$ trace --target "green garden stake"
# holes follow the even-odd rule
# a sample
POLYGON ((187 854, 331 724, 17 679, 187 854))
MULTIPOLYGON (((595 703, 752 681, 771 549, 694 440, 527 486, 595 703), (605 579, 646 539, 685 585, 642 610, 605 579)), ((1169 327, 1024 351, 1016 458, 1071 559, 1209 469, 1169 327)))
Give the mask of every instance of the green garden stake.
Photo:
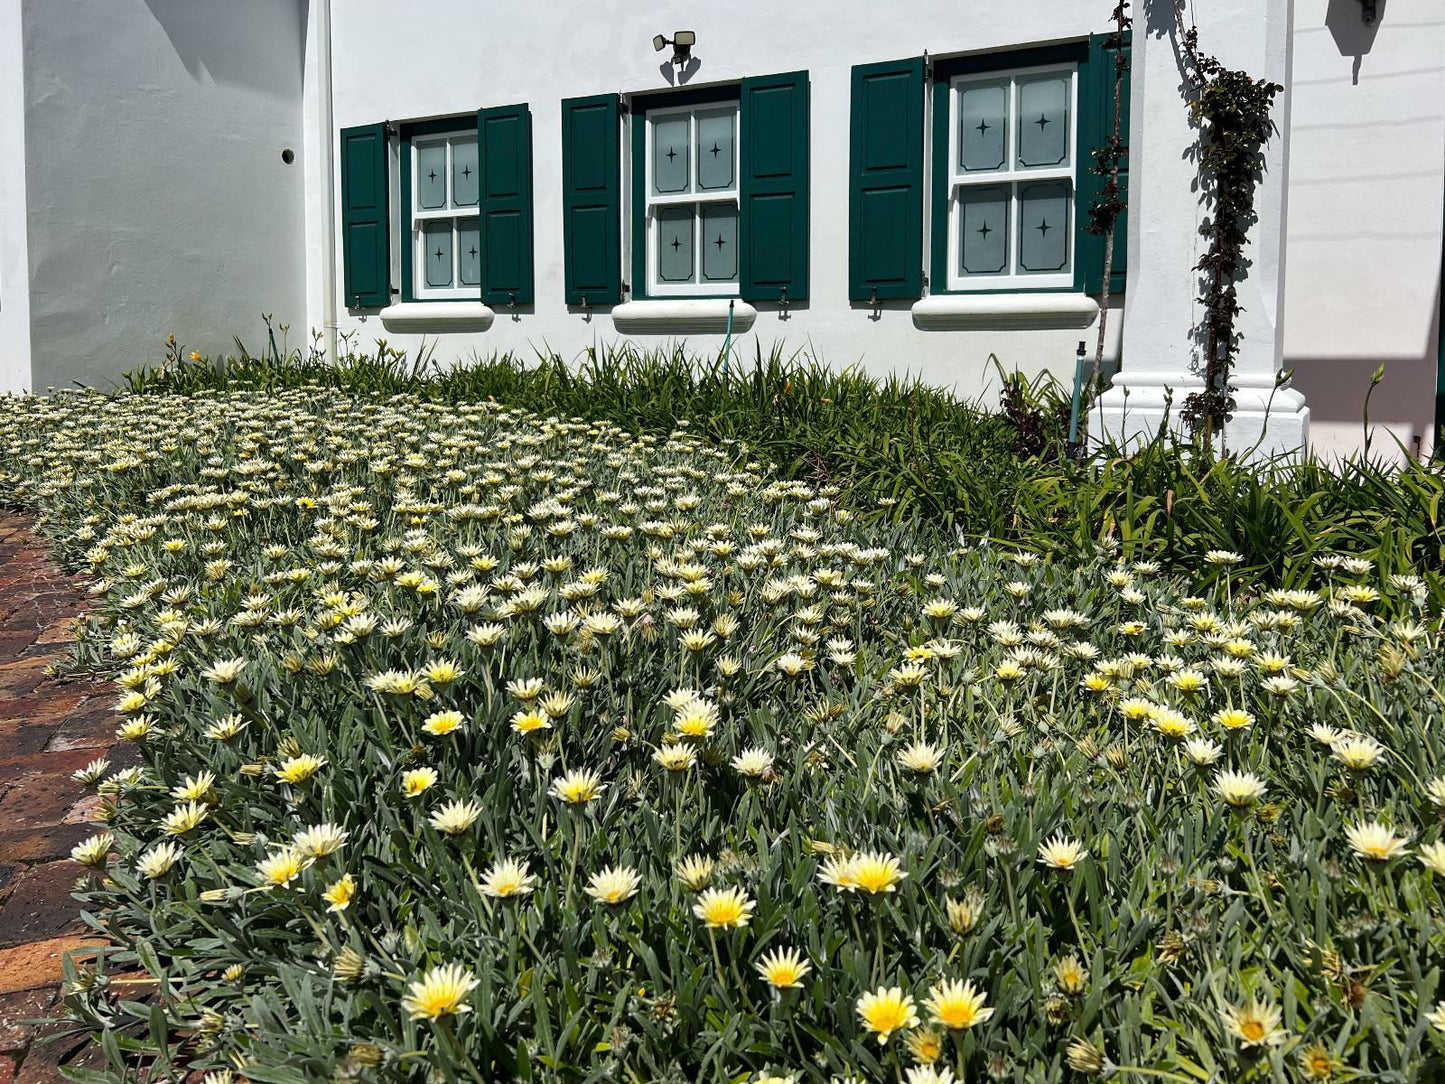
POLYGON ((1068 453, 1071 458, 1077 457, 1080 451, 1078 438, 1079 420, 1081 401, 1081 392, 1086 354, 1086 342, 1079 341, 1077 351, 1076 366, 1073 384, 1068 445, 1068 453))
POLYGON ((730 298, 728 309, 725 343, 723 353, 723 370, 725 379, 730 379, 729 365, 731 342, 731 336, 734 313, 735 301, 730 298))

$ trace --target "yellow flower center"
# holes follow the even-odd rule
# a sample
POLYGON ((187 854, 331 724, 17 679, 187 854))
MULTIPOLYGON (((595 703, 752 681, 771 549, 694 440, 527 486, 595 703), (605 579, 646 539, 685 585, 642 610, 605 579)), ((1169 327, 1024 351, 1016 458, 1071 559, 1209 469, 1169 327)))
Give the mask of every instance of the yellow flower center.
POLYGON ((880 1032, 896 1030, 904 1025, 906 1018, 903 1006, 898 1003, 884 1003, 874 1006, 869 1010, 868 1021, 871 1027, 880 1032))
POLYGON ((937 1039, 930 1036, 919 1041, 913 1051, 918 1060, 925 1063, 931 1063, 937 1061, 942 1056, 942 1043, 937 1039))
POLYGON ((961 1003, 946 1004, 940 1008, 939 1018, 948 1027, 958 1029, 966 1028, 973 1023, 976 1015, 972 1006, 961 1003))
POLYGON ((729 924, 736 921, 743 913, 742 905, 734 899, 730 898, 716 901, 706 908, 706 922, 721 925, 729 924))

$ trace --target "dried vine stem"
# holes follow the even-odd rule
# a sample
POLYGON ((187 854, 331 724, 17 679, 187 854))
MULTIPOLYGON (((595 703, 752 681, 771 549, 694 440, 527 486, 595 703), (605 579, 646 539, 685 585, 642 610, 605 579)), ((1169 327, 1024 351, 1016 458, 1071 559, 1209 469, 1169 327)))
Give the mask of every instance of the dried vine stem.
POLYGON ((1275 130, 1270 114, 1275 97, 1285 89, 1281 85, 1228 68, 1216 58, 1199 51, 1197 26, 1185 26, 1184 0, 1175 0, 1174 7, 1186 75, 1195 93, 1188 107, 1200 130, 1199 161, 1201 184, 1212 200, 1213 214, 1199 229, 1210 245, 1195 269, 1203 273, 1203 287, 1204 389, 1187 395, 1181 416, 1203 443, 1206 453, 1212 450, 1214 433, 1221 429, 1236 405, 1229 380, 1238 350, 1235 319, 1242 310, 1235 287, 1243 264, 1243 249, 1255 216, 1255 193, 1260 175, 1260 152, 1275 130))
POLYGON ((1090 220, 1087 230, 1105 238, 1098 338, 1089 387, 1097 392, 1101 376, 1108 318, 1117 220, 1127 207, 1118 178, 1129 150, 1122 133, 1123 85, 1130 65, 1124 49, 1126 35, 1132 24, 1128 0, 1119 0, 1111 15, 1115 28, 1105 43, 1105 49, 1115 51, 1112 130, 1104 146, 1093 149, 1095 164, 1092 171, 1104 179, 1102 187, 1089 209, 1090 220))

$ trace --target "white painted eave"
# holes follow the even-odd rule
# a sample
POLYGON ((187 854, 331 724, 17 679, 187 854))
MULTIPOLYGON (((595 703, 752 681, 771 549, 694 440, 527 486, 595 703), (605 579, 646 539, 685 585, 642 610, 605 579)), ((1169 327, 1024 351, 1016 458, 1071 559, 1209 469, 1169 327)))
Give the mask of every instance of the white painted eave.
POLYGON ((1039 293, 1008 294, 959 294, 935 295, 918 300, 911 308, 913 323, 921 330, 993 330, 1085 328, 1093 323, 1100 309, 1095 298, 1079 293, 1039 293))
POLYGON ((671 334, 723 333, 728 330, 729 306, 733 306, 731 330, 736 334, 750 330, 758 311, 749 303, 736 299, 660 299, 654 300, 631 301, 612 307, 611 314, 616 329, 622 333, 671 334))
POLYGON ((490 327, 494 319, 494 310, 479 301, 437 301, 393 304, 380 310, 379 317, 387 330, 419 332, 483 331, 490 327))

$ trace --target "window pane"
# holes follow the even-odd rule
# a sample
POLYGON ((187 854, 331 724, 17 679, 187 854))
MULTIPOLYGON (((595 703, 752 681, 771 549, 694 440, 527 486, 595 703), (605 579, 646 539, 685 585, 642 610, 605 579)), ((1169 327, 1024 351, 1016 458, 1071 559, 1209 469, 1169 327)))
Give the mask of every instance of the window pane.
POLYGON ((1021 167, 1040 167, 1064 164, 1068 156, 1070 78, 1066 75, 1053 75, 1019 80, 1018 162, 1021 167))
POLYGON ((653 188, 655 194, 673 194, 689 191, 689 116, 682 115, 660 119, 653 122, 653 188))
POLYGON ((1008 99, 1008 84, 965 84, 960 97, 959 156, 959 168, 964 171, 991 171, 1001 169, 1005 166, 1008 99))
POLYGON ((422 209, 440 209, 446 205, 446 147, 444 143, 431 142, 416 146, 416 191, 417 205, 422 209))
POLYGON ((458 220, 457 229, 458 261, 457 259, 459 285, 466 286, 480 286, 481 282, 480 270, 481 266, 480 250, 479 219, 473 218, 458 220))
POLYGON ((465 207, 476 206, 478 199, 478 150, 475 138, 454 140, 452 146, 452 204, 456 207, 465 207))
POLYGON ((1065 182, 1042 182, 1019 186, 1019 268, 1021 273, 1042 273, 1068 271, 1070 264, 1070 230, 1071 186, 1065 182))
POLYGON ((712 204, 703 206, 701 239, 702 245, 702 282, 736 282, 738 278, 738 258, 737 249, 738 227, 738 210, 735 204, 712 204))
POLYGON ((657 214, 656 234, 657 238, 657 269, 659 281, 665 283, 685 283, 693 281, 693 251, 694 209, 690 207, 670 207, 660 209, 657 214))
POLYGON ((980 186, 963 188, 959 200, 959 255, 960 275, 1000 274, 1007 270, 1010 195, 1008 189, 980 186))
POLYGON ((734 183, 734 130, 736 114, 731 109, 718 113, 700 113, 697 118, 697 186, 699 190, 723 190, 731 188, 734 183))
POLYGON ((452 220, 429 220, 423 224, 422 241, 424 245, 423 257, 425 261, 425 284, 429 287, 450 287, 452 283, 452 220))

